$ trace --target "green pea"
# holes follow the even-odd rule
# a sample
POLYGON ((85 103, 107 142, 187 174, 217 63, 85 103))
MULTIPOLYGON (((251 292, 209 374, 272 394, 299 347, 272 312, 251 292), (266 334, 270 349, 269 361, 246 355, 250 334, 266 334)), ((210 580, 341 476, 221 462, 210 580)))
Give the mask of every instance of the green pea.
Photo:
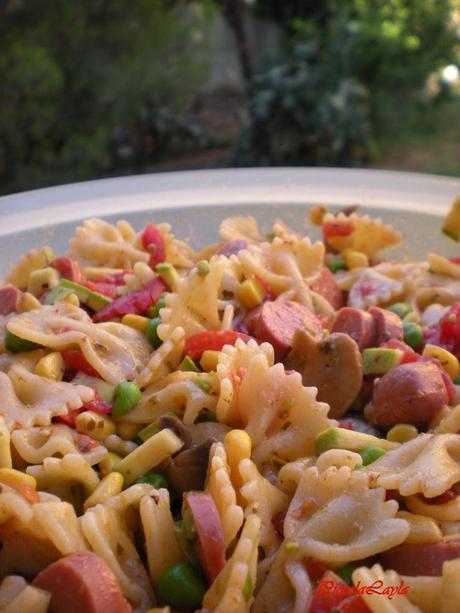
POLYGON ((387 307, 387 310, 391 311, 397 315, 402 319, 412 312, 412 308, 409 304, 401 302, 399 303, 394 303, 394 304, 387 307))
POLYGON ((8 351, 15 353, 28 352, 37 349, 40 345, 28 340, 21 338, 6 330, 4 339, 5 347, 8 351))
POLYGON ((147 328, 146 333, 147 338, 152 346, 156 349, 161 346, 162 342, 158 335, 157 331, 158 327, 162 322, 160 317, 154 317, 149 323, 147 328))
POLYGON ((210 269, 209 264, 207 260, 200 260, 197 265, 198 273, 199 276, 205 276, 210 273, 210 269))
POLYGON ((119 417, 131 411, 138 403, 141 397, 141 392, 138 386, 134 383, 125 381, 117 385, 114 390, 113 397, 113 401, 112 416, 119 417))
POLYGON ((148 316, 152 318, 158 317, 159 316, 159 312, 161 308, 165 308, 166 304, 164 295, 162 295, 158 300, 153 307, 150 307, 147 311, 148 316))
POLYGON ((185 562, 179 562, 166 569, 160 576, 158 588, 160 599, 165 603, 175 609, 183 611, 194 611, 201 607, 202 601, 207 588, 204 579, 197 569, 189 563, 185 562))
POLYGON ((355 567, 349 564, 347 564, 342 567, 334 571, 339 577, 349 585, 352 585, 352 573, 354 572, 355 568, 355 567))
POLYGON ((376 446, 369 446, 358 453, 361 455, 363 461, 363 465, 366 466, 372 463, 385 454, 385 450, 380 447, 376 446))
POLYGON ((408 345, 413 349, 416 350, 423 344, 424 340, 423 334, 422 330, 420 326, 412 322, 408 322, 403 324, 404 342, 408 345))
POLYGON ((327 264, 327 266, 332 273, 334 273, 340 270, 348 270, 348 268, 346 262, 341 258, 336 258, 327 264))
POLYGON ((163 474, 156 472, 150 472, 140 476, 135 483, 142 484, 147 484, 151 485, 157 489, 163 488, 168 489, 168 483, 166 478, 163 474))

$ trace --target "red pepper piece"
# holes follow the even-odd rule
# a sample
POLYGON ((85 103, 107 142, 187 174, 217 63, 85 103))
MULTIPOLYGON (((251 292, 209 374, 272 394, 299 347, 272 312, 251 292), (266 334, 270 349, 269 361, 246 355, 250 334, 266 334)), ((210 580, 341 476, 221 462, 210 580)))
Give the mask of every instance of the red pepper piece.
POLYGON ((166 291, 167 287, 161 277, 157 276, 140 289, 131 292, 114 300, 109 304, 94 314, 93 321, 97 322, 106 321, 119 318, 126 314, 140 314, 144 313, 157 302, 162 293, 166 291))
POLYGON ((353 589, 344 582, 340 577, 328 569, 323 575, 318 586, 314 591, 312 601, 308 613, 329 613, 333 612, 346 613, 370 613, 370 610, 360 596, 354 593, 353 589))
POLYGON ((346 220, 341 221, 330 221, 323 223, 323 226, 322 226, 324 238, 326 240, 333 237, 345 237, 350 235, 354 230, 354 226, 352 221, 346 220))
POLYGON ((384 348, 396 349, 402 351, 403 355, 401 360, 401 364, 416 362, 421 360, 421 356, 414 351, 411 347, 402 341, 397 339, 391 339, 379 345, 384 348))
POLYGON ((87 281, 82 272, 79 263, 67 256, 62 256, 56 258, 50 262, 50 266, 56 269, 64 278, 79 284, 84 285, 87 281))
POLYGON ((98 414, 110 414, 112 410, 111 404, 101 399, 96 390, 95 391, 95 396, 93 400, 89 402, 85 402, 83 406, 85 410, 90 410, 98 414))
POLYGON ((320 560, 313 558, 309 557, 303 559, 302 562, 303 566, 305 567, 312 582, 316 583, 322 578, 327 571, 329 571, 329 566, 324 562, 320 560))
POLYGON ((86 359, 81 351, 74 349, 65 349, 60 352, 63 358, 65 365, 67 369, 78 370, 90 376, 101 378, 99 374, 89 363, 86 359))
POLYGON ((53 421, 66 425, 72 428, 76 427, 75 419, 77 415, 86 410, 84 407, 81 407, 77 409, 70 409, 67 415, 63 415, 53 418, 53 421))
POLYGON ((194 335, 186 339, 184 351, 185 354, 190 356, 194 360, 198 360, 204 351, 209 350, 213 350, 220 351, 225 344, 233 345, 239 337, 246 342, 252 338, 252 337, 246 334, 229 330, 227 331, 217 331, 209 330, 194 335))
POLYGON ((144 249, 150 253, 149 265, 153 268, 159 263, 165 260, 166 253, 164 240, 158 228, 152 224, 148 224, 143 231, 141 238, 144 249))

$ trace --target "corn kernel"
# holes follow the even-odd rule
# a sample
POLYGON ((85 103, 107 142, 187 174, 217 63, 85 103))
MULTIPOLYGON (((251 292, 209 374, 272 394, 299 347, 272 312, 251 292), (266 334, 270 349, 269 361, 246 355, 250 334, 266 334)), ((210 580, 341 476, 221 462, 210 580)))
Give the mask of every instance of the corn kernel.
POLYGON ((136 437, 138 432, 142 429, 142 426, 138 424, 126 423, 119 423, 117 426, 117 433, 122 439, 127 440, 132 440, 136 437))
POLYGON ((460 370, 458 359, 451 353, 445 349, 441 347, 431 344, 427 344, 424 349, 422 355, 425 357, 429 357, 436 358, 441 364, 441 365, 453 381, 456 379, 459 374, 460 370))
POLYGON ((35 374, 52 380, 61 381, 65 370, 65 365, 62 356, 59 352, 52 352, 41 358, 37 363, 34 369, 35 374))
POLYGON ((416 427, 410 424, 405 424, 397 424, 391 428, 388 432, 386 436, 387 440, 394 442, 403 443, 413 439, 418 435, 418 431, 416 427))
POLYGON ((367 255, 363 253, 349 249, 345 249, 341 254, 348 268, 351 269, 366 267, 369 265, 369 259, 367 255))
POLYGON ((315 206, 310 209, 310 220, 313 225, 321 225, 324 217, 327 212, 327 208, 324 206, 315 206))
POLYGON ((27 291, 34 295, 35 297, 39 297, 46 291, 51 290, 58 286, 60 278, 59 273, 54 268, 48 267, 31 272, 29 278, 27 291))
POLYGON ((239 491, 243 483, 239 470, 239 465, 241 460, 251 458, 252 442, 250 437, 244 430, 234 429, 227 433, 224 439, 224 446, 227 456, 227 461, 230 468, 231 481, 237 493, 237 497, 241 504, 243 501, 239 491))
POLYGON ((123 456, 117 454, 113 452, 109 452, 107 456, 99 462, 99 467, 102 475, 104 476, 112 472, 114 466, 119 463, 123 456))
POLYGON ((200 365, 204 372, 208 372, 217 370, 217 365, 219 357, 219 351, 211 350, 207 350, 203 352, 200 361, 200 365))
POLYGON ((409 522, 410 531, 404 543, 420 544, 418 543, 434 543, 442 541, 442 533, 438 524, 434 519, 421 515, 415 514, 405 511, 399 511, 396 516, 409 522))
POLYGON ((239 298, 246 308, 251 309, 261 304, 264 299, 266 295, 264 288, 254 279, 247 279, 241 283, 239 290, 239 298))
POLYGON ((445 407, 445 411, 446 412, 442 411, 443 414, 441 419, 436 423, 432 422, 429 426, 429 430, 435 430, 436 433, 446 434, 447 433, 457 433, 460 429, 460 405, 458 405, 452 409, 445 407))
POLYGON ((19 313, 23 313, 28 312, 35 309, 41 308, 42 305, 34 295, 28 292, 24 292, 21 296, 16 306, 16 311, 19 313))
POLYGON ((80 301, 76 293, 72 292, 60 298, 57 298, 57 302, 62 302, 70 304, 74 306, 79 307, 80 305, 80 301))
POLYGON ((141 332, 145 333, 148 327, 151 320, 145 317, 133 314, 124 315, 121 321, 123 324, 128 326, 141 332))
POLYGON ((120 493, 123 488, 123 477, 120 473, 112 472, 105 476, 93 492, 84 503, 84 508, 85 512, 87 509, 96 505, 104 503, 107 499, 120 493))
POLYGON ((27 485, 35 489, 37 485, 36 479, 31 475, 12 468, 0 468, 0 483, 7 485, 17 490, 20 486, 27 485))
POLYGON ((75 421, 75 425, 76 429, 79 433, 86 434, 99 441, 103 440, 108 436, 116 432, 116 425, 110 418, 105 415, 98 414, 89 410, 90 411, 85 411, 76 416, 75 421))

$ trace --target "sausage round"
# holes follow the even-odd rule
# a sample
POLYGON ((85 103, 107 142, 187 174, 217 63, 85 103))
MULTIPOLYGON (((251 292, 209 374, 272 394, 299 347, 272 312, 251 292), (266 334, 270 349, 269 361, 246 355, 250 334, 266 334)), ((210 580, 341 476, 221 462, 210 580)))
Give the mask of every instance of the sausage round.
POLYGON ((381 561, 384 568, 392 569, 402 575, 413 576, 438 576, 442 575, 442 566, 445 561, 460 557, 460 539, 427 544, 403 544, 393 548, 381 554, 381 561))
POLYGON ((36 576, 32 585, 52 593, 48 613, 117 613, 132 613, 132 609, 124 597, 114 574, 105 561, 95 554, 88 551, 80 551, 66 556, 51 564, 36 576))
POLYGON ((372 401, 371 419, 380 427, 389 428, 398 423, 407 423, 424 428, 434 416, 448 401, 448 393, 439 367, 431 362, 420 361, 397 366, 388 371, 375 385, 372 401))
POLYGON ((341 332, 349 335, 357 344, 361 351, 368 347, 375 346, 375 342, 377 336, 375 320, 370 313, 353 307, 344 307, 338 311, 334 320, 331 332, 341 332))
POLYGON ((369 308, 368 312, 372 317, 374 319, 376 332, 376 345, 379 345, 391 339, 403 340, 403 325, 399 316, 388 310, 373 306, 369 308))
POLYGON ((319 320, 308 308, 301 304, 292 301, 282 302, 277 302, 267 301, 260 308, 256 317, 250 323, 249 329, 253 328, 253 333, 258 341, 265 341, 271 343, 274 349, 277 359, 281 359, 285 355, 292 345, 293 335, 297 329, 306 329, 312 336, 316 336, 322 333, 322 327, 319 320))
POLYGON ((337 282, 334 276, 327 267, 323 267, 318 276, 312 285, 311 289, 325 298, 332 306, 336 310, 343 306, 344 299, 344 295, 337 282))
POLYGON ((21 297, 21 291, 12 285, 6 285, 0 288, 0 315, 7 315, 16 311, 16 307, 18 302, 21 297))

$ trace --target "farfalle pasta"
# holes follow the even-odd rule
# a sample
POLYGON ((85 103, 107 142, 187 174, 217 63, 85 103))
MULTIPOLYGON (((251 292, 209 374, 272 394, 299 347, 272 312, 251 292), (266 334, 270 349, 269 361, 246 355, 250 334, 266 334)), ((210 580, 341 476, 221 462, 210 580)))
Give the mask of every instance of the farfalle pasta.
POLYGON ((212 245, 193 245, 175 236, 167 220, 156 220, 136 229, 127 221, 85 220, 69 241, 69 253, 56 256, 49 247, 36 246, 13 267, 0 293, 0 611, 42 613, 164 612, 241 613, 393 612, 456 613, 460 604, 460 260, 431 252, 417 260, 384 259, 385 250, 400 243, 401 234, 389 225, 354 209, 321 214, 322 242, 277 218, 269 229, 248 215, 225 218, 212 245))

